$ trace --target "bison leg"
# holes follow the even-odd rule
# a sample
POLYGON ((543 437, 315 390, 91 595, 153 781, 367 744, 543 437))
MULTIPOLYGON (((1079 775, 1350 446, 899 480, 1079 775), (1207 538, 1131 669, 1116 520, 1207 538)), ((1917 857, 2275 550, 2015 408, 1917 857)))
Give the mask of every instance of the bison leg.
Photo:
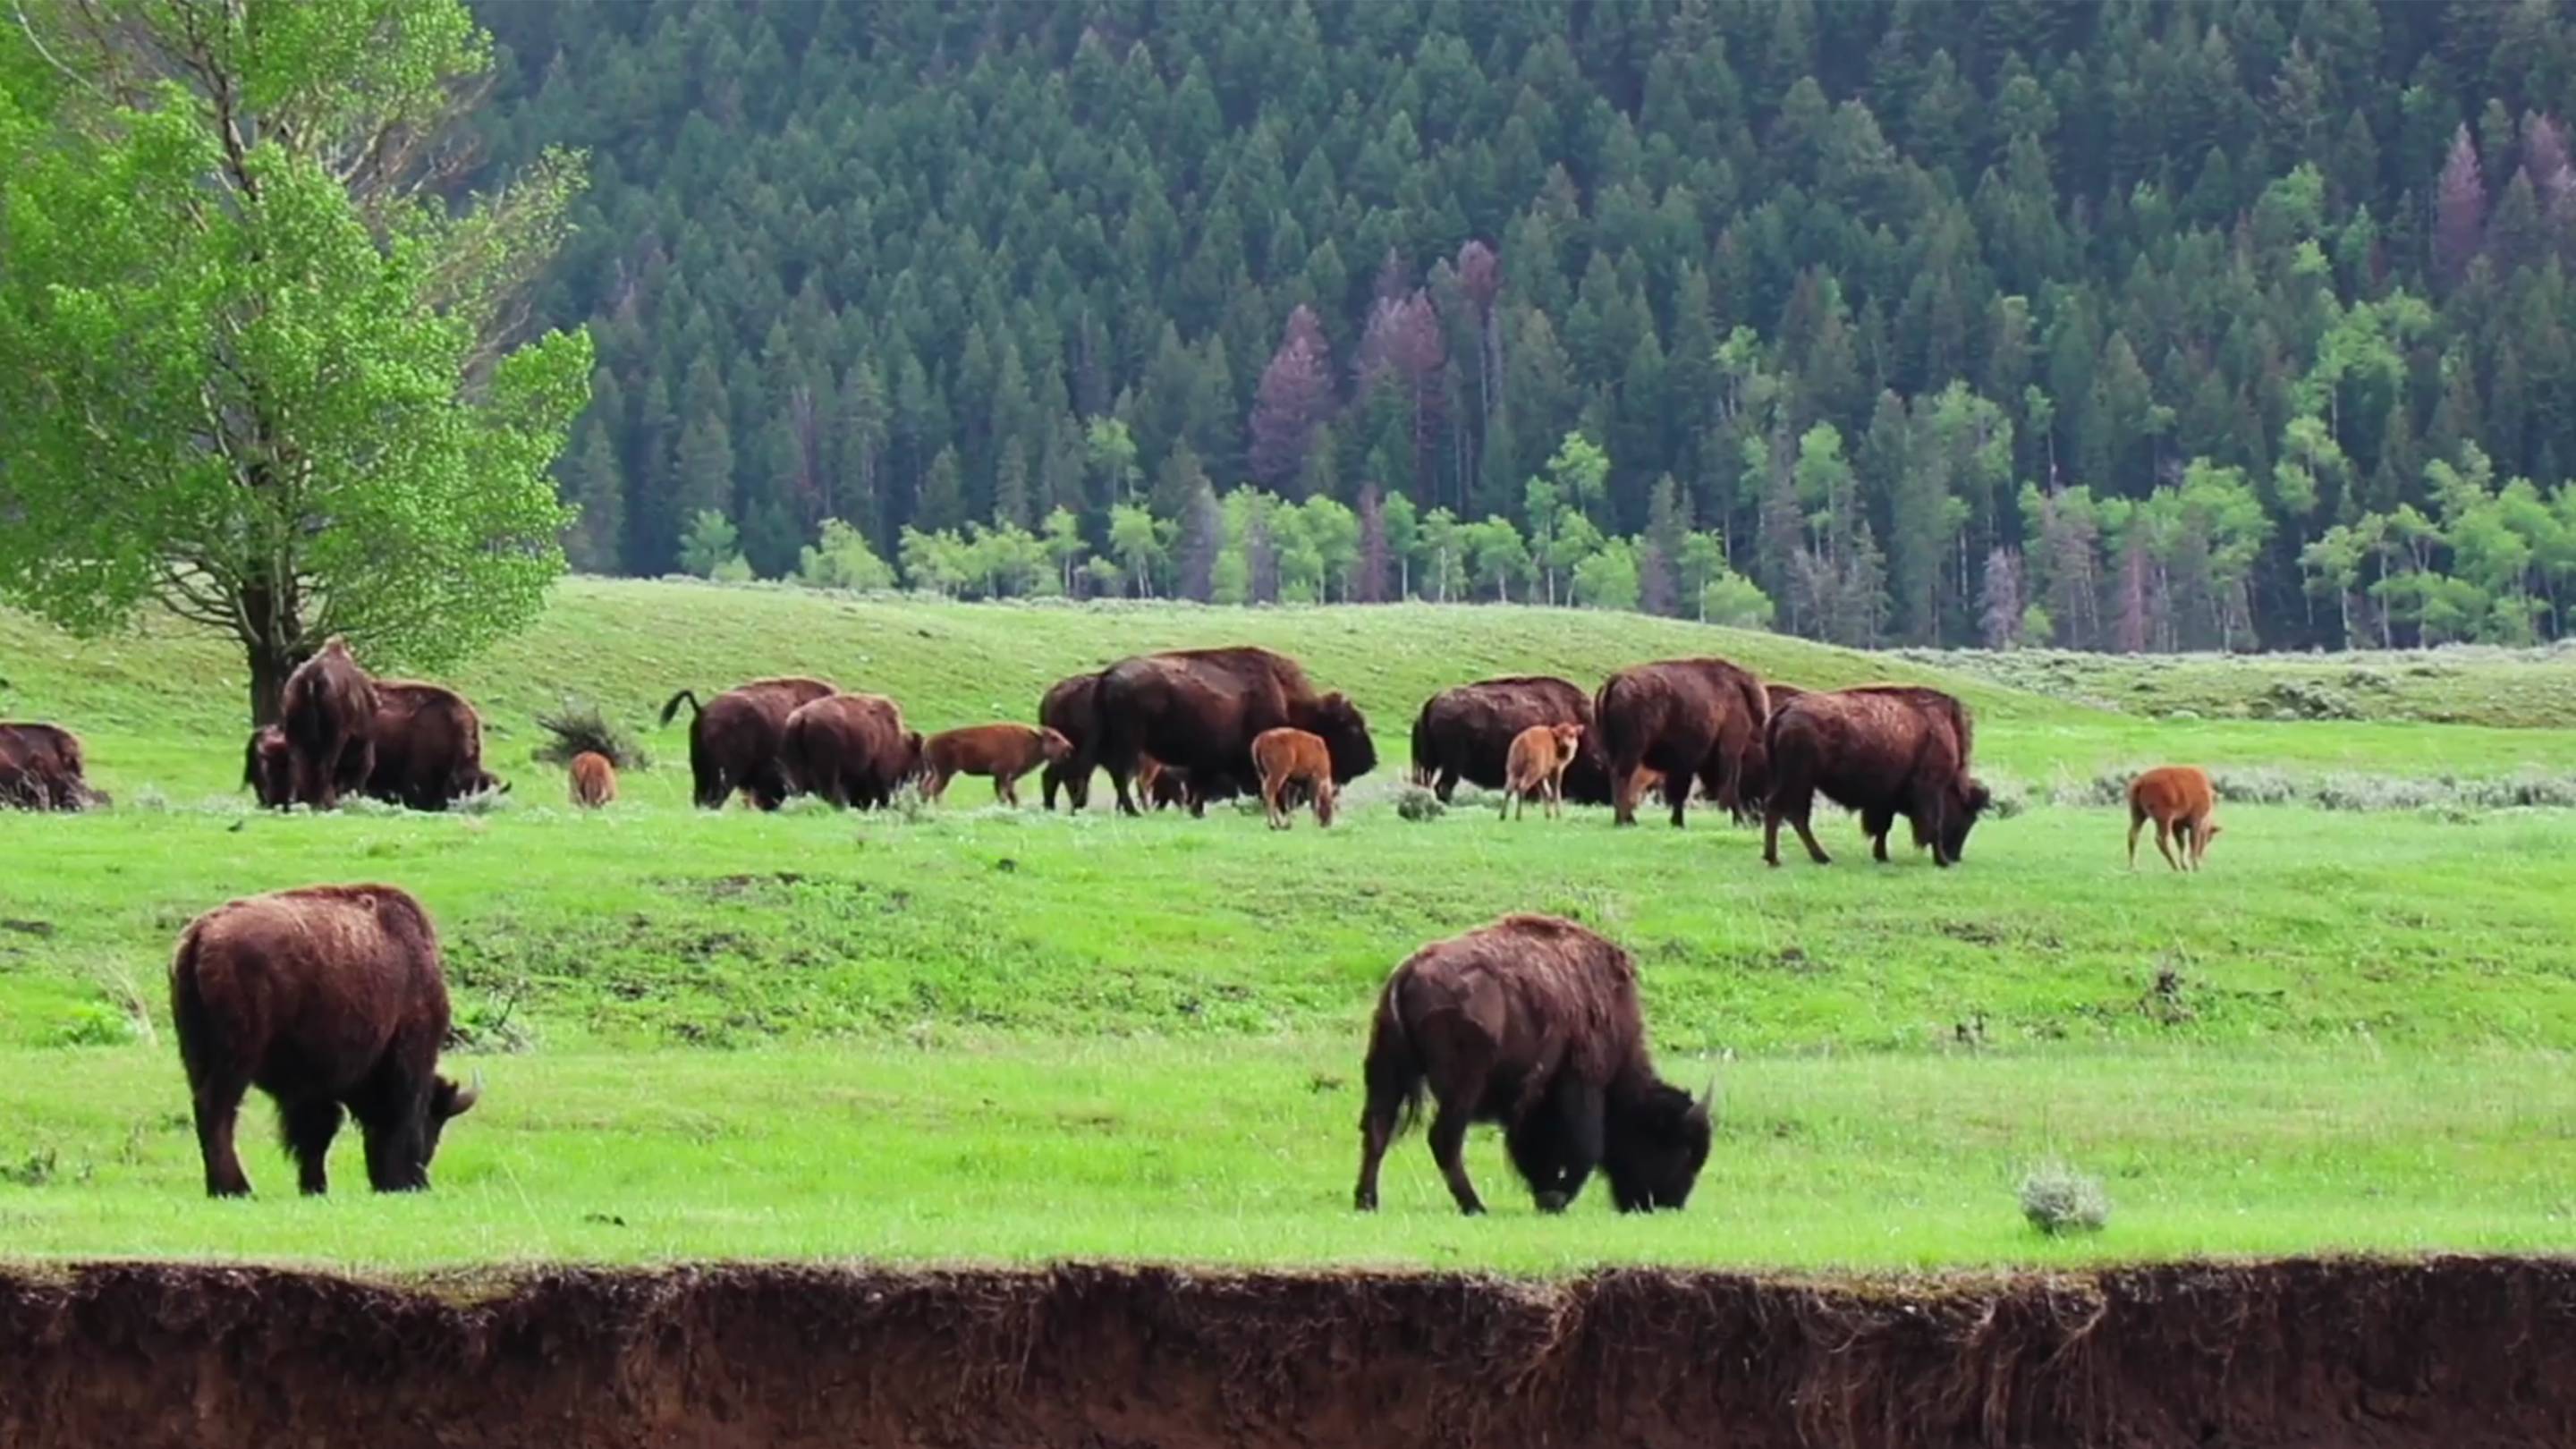
POLYGON ((2157 822, 2156 844, 2171 868, 2178 871, 2183 868, 2171 848, 2170 841, 2173 826, 2168 822, 2159 818, 2157 822))
POLYGON ((1880 863, 1889 863, 1886 841, 1894 822, 1893 811, 1873 808, 1862 813, 1862 827, 1865 835, 1873 840, 1873 858, 1880 863))
POLYGON ((211 1197, 249 1197, 252 1187, 239 1161, 234 1140, 239 1108, 248 1087, 246 1078, 198 1083, 192 1097, 194 1120, 203 1162, 207 1194, 211 1197))
POLYGON ((1374 1212, 1379 1206, 1378 1184, 1382 1161, 1396 1129, 1404 1093, 1400 1090, 1381 1092, 1373 1083, 1360 1122, 1362 1155, 1357 1184, 1354 1193, 1354 1205, 1357 1211, 1374 1212))
POLYGON ((1484 1207, 1466 1171, 1463 1148, 1470 1122, 1470 1103, 1442 1101, 1436 1113, 1429 1134, 1429 1146, 1462 1215, 1482 1215, 1484 1207))
POLYGON ((1605 1140, 1605 1103, 1601 1089, 1581 1082, 1568 1073, 1558 1073, 1541 1105, 1506 1134, 1506 1146, 1541 1212, 1562 1212, 1578 1195, 1603 1156, 1605 1140))
POLYGON ((1444 766, 1440 770, 1432 788, 1436 798, 1445 805, 1450 802, 1461 777, 1454 769, 1444 766))
POLYGON ((1614 825, 1629 826, 1635 824, 1635 812, 1640 792, 1636 778, 1637 766, 1634 762, 1623 765, 1614 759, 1613 764, 1614 825))
POLYGON ((325 1098, 279 1103, 281 1137, 286 1148, 298 1161, 300 1193, 310 1197, 327 1194, 327 1153, 343 1122, 343 1110, 338 1102, 325 1098))
POLYGON ((1779 823, 1785 818, 1791 823, 1814 863, 1830 864, 1831 858, 1816 839, 1811 828, 1812 792, 1784 792, 1783 797, 1774 800, 1766 810, 1765 847, 1764 857, 1767 865, 1778 866, 1777 839, 1779 823))
POLYGON ((2128 868, 2134 870, 2136 866, 2138 845, 2142 829, 2147 817, 2144 811, 2132 808, 2132 817, 2127 839, 2128 868))

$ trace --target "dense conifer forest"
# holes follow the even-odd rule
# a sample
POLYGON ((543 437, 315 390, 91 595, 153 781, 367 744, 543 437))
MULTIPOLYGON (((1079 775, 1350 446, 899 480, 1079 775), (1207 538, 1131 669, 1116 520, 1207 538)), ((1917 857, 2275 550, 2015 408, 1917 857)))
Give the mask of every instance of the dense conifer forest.
POLYGON ((477 6, 504 50, 481 156, 512 169, 557 146, 588 151, 592 184, 533 321, 593 327, 596 395, 560 468, 577 567, 919 586, 975 598, 1064 591, 1220 600, 1513 599, 1706 616, 1855 644, 2053 644, 2120 651, 2530 640, 2564 635, 2576 597, 2576 163, 2576 18, 2551 0, 1899 4, 1876 0, 1365 0, 1361 3, 567 1, 477 6))

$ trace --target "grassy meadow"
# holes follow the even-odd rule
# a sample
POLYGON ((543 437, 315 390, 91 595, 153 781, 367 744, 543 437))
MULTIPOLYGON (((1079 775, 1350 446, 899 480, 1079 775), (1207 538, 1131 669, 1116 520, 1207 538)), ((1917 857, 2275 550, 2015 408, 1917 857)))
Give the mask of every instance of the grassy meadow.
POLYGON ((1025 1260, 1072 1256, 1556 1269, 1603 1261, 1909 1266, 2335 1249, 2576 1250, 2576 810, 2494 807, 2492 791, 2421 809, 2349 810, 2231 801, 2204 875, 2124 868, 2125 812, 2086 803, 2099 777, 2175 759, 2276 779, 2345 781, 2331 799, 2441 799, 2458 782, 2576 778, 2576 733, 2524 702, 2567 688, 2571 656, 2361 656, 2340 666, 2503 701, 2438 721, 2390 691, 2347 690, 2356 719, 2221 718, 2202 673, 2138 668, 2113 709, 1978 660, 1894 659, 1638 616, 1497 608, 1270 609, 944 605, 680 584, 573 580, 533 631, 449 676, 487 715, 487 763, 517 786, 491 813, 260 815, 238 790, 243 669, 221 645, 169 630, 86 644, 0 612, 0 715, 71 724, 117 808, 74 818, 0 814, 0 1251, 43 1257, 239 1256, 377 1265, 730 1256, 1025 1260), (1000 808, 970 779, 936 812, 690 811, 683 730, 649 728, 668 693, 792 669, 894 694, 921 729, 1031 715, 1052 679, 1138 649, 1222 641, 1280 647, 1369 711, 1383 759, 1334 830, 1266 831, 1256 809, 1125 819, 1000 808), (1903 677, 1950 686, 1977 708, 1979 764, 2026 808, 1980 826, 1954 872, 1909 853, 1881 868, 1841 815, 1818 821, 1836 865, 1762 867, 1757 833, 1697 812, 1689 829, 1613 830, 1603 809, 1503 826, 1484 800, 1414 823, 1391 808, 1413 710, 1435 688, 1498 672, 1552 671, 1588 683, 1630 660, 1710 651, 1802 685, 1903 677), (1398 1145, 1378 1218, 1349 1213, 1360 1040, 1377 982, 1413 946, 1515 908, 1572 914, 1633 948, 1668 1074, 1720 1080, 1719 1145, 1689 1213, 1665 1222, 1620 1221, 1595 1190, 1566 1221, 1537 1219, 1484 1131, 1470 1149, 1494 1217, 1457 1221, 1417 1136, 1398 1145), (426 1199, 376 1200, 345 1143, 331 1201, 294 1201, 290 1165, 264 1148, 245 1153, 259 1199, 204 1202, 162 995, 170 941, 195 912, 248 891, 369 878, 413 889, 442 924, 463 1063, 487 1075, 487 1104, 451 1131, 426 1199), (605 814, 569 811, 532 717, 571 695, 637 728, 659 758, 605 814), (2048 1161, 2102 1178, 2115 1210, 2103 1234, 2051 1240, 2021 1222, 2014 1185, 2048 1161))

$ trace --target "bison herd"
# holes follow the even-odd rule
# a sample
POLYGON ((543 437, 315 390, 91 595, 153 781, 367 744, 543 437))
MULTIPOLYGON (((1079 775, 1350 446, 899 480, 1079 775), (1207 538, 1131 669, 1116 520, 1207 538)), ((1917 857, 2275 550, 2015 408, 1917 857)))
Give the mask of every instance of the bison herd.
MULTIPOLYGON (((803 793, 842 807, 884 807, 908 784, 935 801, 959 774, 990 777, 998 800, 1017 805, 1017 781, 1039 772, 1046 807, 1085 808, 1095 771, 1106 769, 1123 813, 1258 794, 1275 828, 1302 802, 1330 826, 1340 789, 1378 763, 1364 714, 1342 693, 1317 691, 1298 662, 1256 647, 1140 654, 1055 683, 1038 702, 1039 725, 978 725, 924 737, 893 700, 808 677, 762 678, 705 699, 684 688, 663 706, 664 725, 687 703, 694 802, 713 810, 740 796, 767 810, 803 793)), ((1819 865, 1829 860, 1809 824, 1818 795, 1856 812, 1880 862, 1898 816, 1940 867, 1955 864, 1990 795, 1972 774, 1973 720, 1958 699, 1928 687, 1874 684, 1825 692, 1766 681, 1723 659, 1693 657, 1621 668, 1591 694, 1560 678, 1512 675, 1443 690, 1422 705, 1411 732, 1411 780, 1447 801, 1461 780, 1503 792, 1506 812, 1529 801, 1610 804, 1620 825, 1658 788, 1677 827, 1694 795, 1764 827, 1764 859, 1773 866, 1784 820, 1819 865)), ((1394 1135, 1430 1102, 1429 1148, 1461 1212, 1484 1210, 1461 1156, 1470 1123, 1500 1123, 1510 1163, 1542 1211, 1562 1211, 1598 1170, 1622 1212, 1682 1208, 1710 1151, 1710 1100, 1659 1078, 1647 1050, 1632 958, 1610 940, 1557 917, 1515 914, 1417 950, 1385 981, 1369 1028, 1356 1207, 1376 1207, 1380 1164, 1394 1135)), ((479 1098, 435 1070, 451 1019, 434 927, 417 900, 391 885, 315 886, 229 902, 186 926, 170 971, 171 1006, 210 1195, 250 1191, 233 1142, 239 1103, 254 1086, 272 1097, 304 1193, 325 1191, 324 1157, 345 1116, 361 1127, 369 1184, 383 1192, 423 1188, 444 1126, 479 1098)), ((334 637, 287 680, 280 720, 249 739, 244 778, 265 805, 327 809, 358 793, 425 811, 504 786, 482 767, 480 718, 459 694, 435 684, 372 678, 334 637)), ((0 724, 0 806, 73 810, 106 801, 85 782, 80 741, 52 725, 0 724)), ((2170 766, 2140 776, 2131 790, 2130 863, 2147 820, 2174 869, 2197 869, 2217 824, 2207 775, 2170 766)), ((568 772, 575 805, 605 807, 618 793, 612 761, 583 752, 568 772)))

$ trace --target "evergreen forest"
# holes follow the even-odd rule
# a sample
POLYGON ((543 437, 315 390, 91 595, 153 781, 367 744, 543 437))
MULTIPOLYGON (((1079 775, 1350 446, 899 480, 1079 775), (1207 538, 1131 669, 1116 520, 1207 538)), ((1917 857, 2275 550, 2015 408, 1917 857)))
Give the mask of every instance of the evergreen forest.
POLYGON ((594 395, 558 468, 577 568, 931 589, 962 597, 1130 595, 1233 602, 1470 599, 1620 608, 1770 627, 1846 644, 2185 650, 2540 642, 2576 625, 2576 157, 2576 14, 2554 0, 1990 0, 1976 5, 1853 0, 1140 0, 821 3, 569 0, 476 5, 502 53, 475 156, 496 175, 568 147, 588 153, 576 234, 536 297, 530 325, 591 327, 594 395))

